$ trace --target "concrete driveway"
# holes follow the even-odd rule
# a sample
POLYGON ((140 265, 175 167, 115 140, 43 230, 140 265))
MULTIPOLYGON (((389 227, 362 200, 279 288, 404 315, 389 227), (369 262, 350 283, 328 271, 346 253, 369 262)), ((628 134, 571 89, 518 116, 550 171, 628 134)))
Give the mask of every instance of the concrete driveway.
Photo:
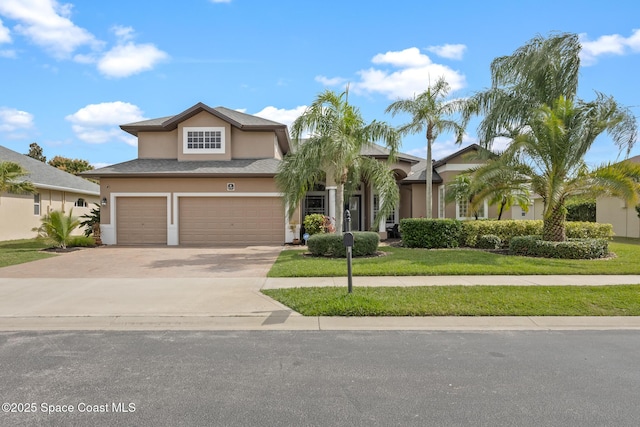
POLYGON ((210 247, 128 247, 105 246, 97 248, 82 249, 53 257, 24 264, 0 268, 0 278, 176 278, 220 278, 243 277, 265 277, 282 250, 281 246, 210 247))
POLYGON ((265 283, 267 273, 281 251, 281 247, 253 246, 249 247, 202 248, 190 247, 104 247, 80 250, 24 264, 0 268, 0 330, 68 328, 73 329, 109 329, 113 327, 134 327, 142 323, 144 328, 167 327, 173 322, 179 324, 189 323, 193 328, 200 328, 207 319, 240 317, 253 319, 259 325, 282 326, 288 317, 300 315, 259 292, 265 283))

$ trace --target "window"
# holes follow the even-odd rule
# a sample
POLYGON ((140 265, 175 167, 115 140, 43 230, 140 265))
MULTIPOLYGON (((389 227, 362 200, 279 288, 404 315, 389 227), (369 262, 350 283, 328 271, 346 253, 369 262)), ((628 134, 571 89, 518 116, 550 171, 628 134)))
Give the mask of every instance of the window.
POLYGON ((438 217, 441 218, 445 218, 445 187, 446 186, 442 185, 438 187, 438 217))
POLYGON ((225 128, 221 127, 185 127, 183 131, 183 152, 186 153, 221 154, 225 152, 225 128))
POLYGON ((487 214, 488 210, 488 204, 486 200, 479 207, 478 205, 477 211, 471 211, 468 200, 459 200, 456 205, 456 219, 475 219, 476 217, 479 219, 484 219, 488 218, 487 214))
MULTIPOLYGON (((378 194, 374 194, 373 199, 373 209, 374 219, 377 215, 379 210, 379 198, 378 194)), ((397 208, 396 211, 392 212, 387 218, 386 220, 386 224, 395 224, 397 223, 396 218, 396 214, 397 208)))
POLYGON ((88 205, 86 201, 82 198, 80 198, 75 202, 74 203, 74 207, 87 207, 88 205))
POLYGON ((326 215, 325 206, 325 195, 306 195, 304 203, 304 215, 315 214, 319 214, 326 215))
POLYGON ((34 215, 40 216, 40 195, 41 194, 37 193, 33 195, 34 201, 34 215))

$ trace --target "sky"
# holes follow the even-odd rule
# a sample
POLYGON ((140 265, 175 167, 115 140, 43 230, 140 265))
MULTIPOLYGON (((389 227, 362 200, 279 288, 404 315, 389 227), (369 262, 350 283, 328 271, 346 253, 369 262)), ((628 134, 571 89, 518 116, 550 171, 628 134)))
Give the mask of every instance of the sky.
MULTIPOLYGON (((69 3, 52 0, 0 0, 0 145, 27 154, 30 142, 38 142, 48 159, 56 155, 84 159, 99 167, 137 158, 136 138, 119 129, 120 124, 175 115, 201 101, 212 107, 223 106, 290 125, 323 90, 342 92, 349 84, 349 99, 367 121, 380 120, 395 126, 409 121, 408 115, 392 117, 384 111, 393 101, 425 91, 430 82, 444 76, 452 88, 451 97, 467 97, 490 86, 490 63, 495 57, 508 55, 537 35, 547 36, 555 32, 579 33, 583 48, 578 97, 591 101, 597 91, 610 95, 640 117, 640 3, 635 0, 585 1, 490 1, 464 0, 441 2, 406 0, 334 0, 312 1, 288 0, 187 0, 180 2, 161 0, 77 0, 69 3)), ((590 165, 623 159, 609 138, 602 135, 585 158, 590 165)), ((476 120, 469 125, 462 147, 455 144, 451 135, 441 135, 433 147, 436 160, 476 141, 476 120)), ((424 157, 426 152, 424 134, 403 137, 402 152, 424 157)), ((630 156, 640 154, 639 143, 630 156)))

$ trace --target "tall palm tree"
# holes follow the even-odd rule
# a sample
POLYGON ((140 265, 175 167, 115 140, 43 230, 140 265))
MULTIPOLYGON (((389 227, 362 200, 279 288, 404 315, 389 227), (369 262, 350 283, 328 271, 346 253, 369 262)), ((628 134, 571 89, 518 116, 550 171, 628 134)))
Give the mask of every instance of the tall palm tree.
POLYGON ((494 139, 498 137, 511 138, 528 126, 528 122, 537 109, 543 105, 551 106, 561 96, 573 101, 577 94, 580 60, 579 55, 581 48, 578 35, 569 33, 558 33, 546 38, 537 36, 518 49, 511 55, 499 57, 493 60, 490 67, 491 71, 492 84, 489 89, 475 94, 467 101, 465 108, 465 121, 473 114, 484 114, 478 129, 478 137, 484 148, 491 148, 494 139))
POLYGON ((640 165, 625 162, 589 170, 584 160, 586 154, 598 136, 607 131, 617 141, 628 138, 628 132, 635 132, 635 124, 628 109, 618 105, 613 98, 598 94, 596 100, 590 102, 574 101, 560 96, 551 106, 543 105, 534 111, 528 122, 528 128, 520 131, 500 157, 475 170, 476 178, 484 182, 497 182, 507 176, 511 177, 513 185, 524 182, 529 182, 533 191, 541 196, 544 202, 543 217, 543 240, 562 241, 566 239, 565 228, 566 202, 569 197, 577 195, 607 195, 621 197, 634 204, 640 193, 640 165))
MULTIPOLYGON (((474 205, 487 199, 489 206, 498 205, 498 220, 500 220, 503 213, 508 210, 514 205, 518 205, 523 211, 528 212, 530 201, 530 196, 529 181, 528 177, 520 175, 516 170, 507 168, 501 168, 494 174, 487 176, 475 173, 477 168, 470 170, 476 198, 472 202, 472 208, 476 209, 474 205)), ((496 161, 494 158, 485 163, 490 163, 496 161)))
POLYGON ((399 145, 399 138, 396 131, 385 123, 376 121, 366 124, 358 109, 349 103, 348 90, 340 94, 328 90, 320 94, 301 116, 296 119, 292 126, 292 152, 285 156, 279 167, 276 182, 283 195, 288 208, 288 215, 291 216, 306 194, 318 182, 325 180, 327 186, 337 186, 334 202, 338 213, 335 219, 336 231, 342 232, 342 216, 341 212, 345 197, 345 185, 349 184, 356 185, 363 180, 372 184, 377 190, 382 202, 378 214, 374 220, 374 226, 394 211, 399 199, 399 192, 393 172, 383 163, 375 159, 360 155, 363 149, 375 142, 383 142, 390 151, 389 160, 394 161, 399 145), (311 135, 308 139, 302 139, 305 134, 311 135))
POLYGON ((400 113, 407 113, 412 116, 411 121, 398 129, 401 135, 420 133, 424 131, 427 140, 426 197, 426 218, 432 218, 432 205, 433 201, 432 188, 433 175, 432 160, 432 146, 440 133, 450 131, 455 133, 457 143, 461 143, 464 132, 464 125, 450 117, 461 110, 464 104, 459 100, 446 100, 450 87, 444 78, 439 78, 434 84, 429 86, 426 90, 410 99, 399 100, 389 105, 386 111, 394 116, 400 113))
POLYGON ((36 190, 32 183, 23 179, 28 173, 19 163, 4 161, 6 162, 0 162, 0 193, 7 192, 17 194, 23 194, 34 193, 36 190))

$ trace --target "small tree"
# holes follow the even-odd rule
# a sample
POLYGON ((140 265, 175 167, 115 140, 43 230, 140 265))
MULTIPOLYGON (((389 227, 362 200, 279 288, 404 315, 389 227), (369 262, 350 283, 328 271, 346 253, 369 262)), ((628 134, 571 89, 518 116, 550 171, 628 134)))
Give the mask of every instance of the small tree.
POLYGON ((67 245, 71 239, 71 233, 81 224, 78 218, 72 216, 72 208, 66 217, 62 211, 53 211, 42 219, 42 225, 39 232, 46 237, 54 241, 61 249, 66 249, 67 245))
POLYGON ((46 156, 43 155, 43 149, 35 142, 34 142, 29 145, 29 152, 26 154, 27 156, 42 162, 46 162, 46 156))
POLYGON ((79 218, 84 220, 80 222, 80 226, 85 228, 84 235, 88 237, 93 233, 95 237, 100 237, 95 235, 97 230, 99 235, 100 213, 101 204, 94 203, 95 207, 91 210, 89 214, 86 214, 79 218))
POLYGON ((73 159, 60 156, 56 156, 48 162, 48 164, 59 169, 72 174, 77 175, 82 172, 95 169, 87 160, 79 159, 73 159))

